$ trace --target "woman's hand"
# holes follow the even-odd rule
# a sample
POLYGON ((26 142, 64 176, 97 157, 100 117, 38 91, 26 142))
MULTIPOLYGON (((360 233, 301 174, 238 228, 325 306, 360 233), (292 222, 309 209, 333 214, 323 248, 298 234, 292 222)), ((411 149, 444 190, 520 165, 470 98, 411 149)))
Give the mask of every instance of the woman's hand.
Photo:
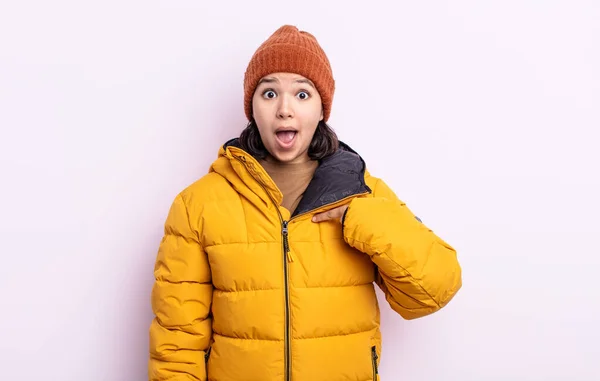
POLYGON ((344 205, 337 207, 328 211, 314 215, 312 219, 313 222, 320 222, 329 220, 334 219, 339 219, 340 223, 342 220, 342 218, 345 212, 348 207, 348 205, 344 205))

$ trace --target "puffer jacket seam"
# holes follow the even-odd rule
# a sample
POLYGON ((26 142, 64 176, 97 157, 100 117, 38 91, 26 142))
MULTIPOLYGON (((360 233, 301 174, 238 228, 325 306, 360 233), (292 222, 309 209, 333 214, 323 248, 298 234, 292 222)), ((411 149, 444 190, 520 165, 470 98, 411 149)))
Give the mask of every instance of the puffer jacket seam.
POLYGON ((315 240, 293 240, 294 243, 324 243, 330 241, 344 241, 343 236, 339 237, 334 237, 325 239, 315 240))
POLYGON ((357 284, 343 285, 321 286, 316 286, 298 287, 294 287, 294 289, 310 289, 329 288, 338 288, 355 287, 368 286, 372 284, 372 281, 368 283, 357 284))
MULTIPOLYGON (((202 246, 206 249, 207 249, 215 247, 233 245, 239 245, 260 244, 272 244, 279 243, 279 242, 274 240, 272 241, 255 241, 257 242, 249 241, 232 242, 222 243, 216 243, 204 246, 202 246)), ((310 241, 308 242, 312 242, 314 241, 310 241)))
MULTIPOLYGON (((318 336, 310 337, 294 337, 293 340, 308 340, 321 339, 325 339, 333 337, 341 337, 361 334, 375 330, 378 327, 373 327, 369 329, 353 332, 346 333, 342 334, 335 334, 318 336)), ((268 341, 279 342, 284 341, 281 339, 272 339, 254 338, 236 337, 228 335, 223 334, 215 331, 214 333, 225 338, 237 340, 260 341, 268 341)))
POLYGON ((281 339, 272 339, 252 338, 236 337, 220 333, 216 331, 213 331, 213 333, 220 336, 228 339, 237 340, 256 341, 267 341, 278 342, 282 342, 285 340, 281 339))
POLYGON ((279 291, 283 288, 276 288, 264 289, 260 288, 254 289, 232 290, 226 290, 215 288, 214 290, 215 292, 228 293, 246 292, 263 291, 279 291))
POLYGON ((376 327, 374 327, 369 329, 360 331, 341 334, 324 335, 320 336, 308 337, 304 337, 294 338, 294 340, 306 340, 321 339, 325 339, 333 337, 341 337, 361 334, 372 331, 376 329, 376 327))
MULTIPOLYGON (((372 283, 363 283, 361 284, 340 285, 322 286, 318 286, 296 287, 293 288, 297 289, 302 289, 300 290, 309 289, 332 288, 338 288, 355 287, 368 286, 372 283)), ((216 288, 214 290, 215 292, 228 293, 246 292, 265 291, 278 291, 283 288, 272 288, 264 289, 266 288, 246 289, 226 290, 222 289, 216 288)), ((184 281, 180 283, 185 283, 184 281)))
MULTIPOLYGON (((255 241, 257 242, 249 241, 232 242, 220 243, 215 243, 203 246, 206 250, 207 249, 220 246, 237 245, 260 244, 279 244, 279 241, 274 240, 272 241, 255 241)), ((325 240, 293 240, 294 243, 322 243, 328 241, 344 241, 343 235, 340 237, 335 237, 329 238, 325 240)))
POLYGON ((194 281, 174 281, 162 278, 161 278, 154 280, 157 282, 162 282, 172 284, 183 284, 202 285, 209 285, 209 283, 205 283, 194 281))
MULTIPOLYGON (((387 257, 392 263, 393 263, 397 266, 409 277, 411 282, 417 286, 435 303, 439 309, 440 305, 437 300, 433 297, 413 275, 401 265, 399 264, 391 257, 385 252, 376 255, 387 257)), ((359 241, 361 240, 352 239, 352 241, 363 245, 369 248, 372 252, 378 252, 371 245, 365 242, 359 241)))

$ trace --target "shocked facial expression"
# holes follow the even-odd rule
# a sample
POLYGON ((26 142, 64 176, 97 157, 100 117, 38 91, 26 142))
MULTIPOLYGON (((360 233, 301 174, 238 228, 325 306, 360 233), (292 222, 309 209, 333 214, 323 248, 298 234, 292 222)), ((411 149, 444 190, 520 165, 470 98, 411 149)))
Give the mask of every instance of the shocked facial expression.
POLYGON ((282 163, 298 163, 309 160, 308 150, 319 122, 323 119, 323 111, 321 98, 313 83, 303 76, 291 73, 274 73, 261 78, 252 99, 253 116, 258 128, 263 144, 273 159, 282 163))

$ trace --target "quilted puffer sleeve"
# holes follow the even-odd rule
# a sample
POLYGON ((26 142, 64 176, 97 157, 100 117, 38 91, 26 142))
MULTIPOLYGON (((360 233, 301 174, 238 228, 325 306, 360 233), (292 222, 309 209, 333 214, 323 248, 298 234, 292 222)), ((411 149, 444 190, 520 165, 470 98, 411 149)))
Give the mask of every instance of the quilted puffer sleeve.
POLYGON ((377 283, 384 293, 391 308, 406 319, 419 318, 433 313, 446 305, 462 286, 462 274, 456 251, 422 223, 382 180, 377 180, 372 198, 359 198, 352 200, 343 218, 344 239, 351 246, 369 255, 378 268, 377 283))
POLYGON ((198 231, 191 228, 187 208, 183 198, 181 194, 172 203, 164 228, 164 235, 159 246, 154 272, 155 278, 151 298, 154 317, 149 329, 150 339, 149 381, 202 381, 207 380, 205 356, 209 347, 212 332, 209 314, 212 300, 212 286, 209 265, 206 255, 199 241, 198 231))

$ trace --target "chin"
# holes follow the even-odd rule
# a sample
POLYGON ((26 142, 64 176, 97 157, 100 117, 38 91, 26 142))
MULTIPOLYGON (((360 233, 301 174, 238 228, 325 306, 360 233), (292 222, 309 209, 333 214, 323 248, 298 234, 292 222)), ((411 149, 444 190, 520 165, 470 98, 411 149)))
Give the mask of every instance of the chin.
POLYGON ((284 163, 289 163, 294 161, 298 159, 300 155, 296 153, 287 152, 285 153, 276 153, 275 155, 271 155, 278 161, 284 163))
POLYGON ((284 151, 278 150, 274 150, 274 152, 271 152, 271 156, 278 161, 282 163, 289 163, 304 159, 306 155, 306 160, 308 160, 307 155, 304 150, 288 150, 284 151))

